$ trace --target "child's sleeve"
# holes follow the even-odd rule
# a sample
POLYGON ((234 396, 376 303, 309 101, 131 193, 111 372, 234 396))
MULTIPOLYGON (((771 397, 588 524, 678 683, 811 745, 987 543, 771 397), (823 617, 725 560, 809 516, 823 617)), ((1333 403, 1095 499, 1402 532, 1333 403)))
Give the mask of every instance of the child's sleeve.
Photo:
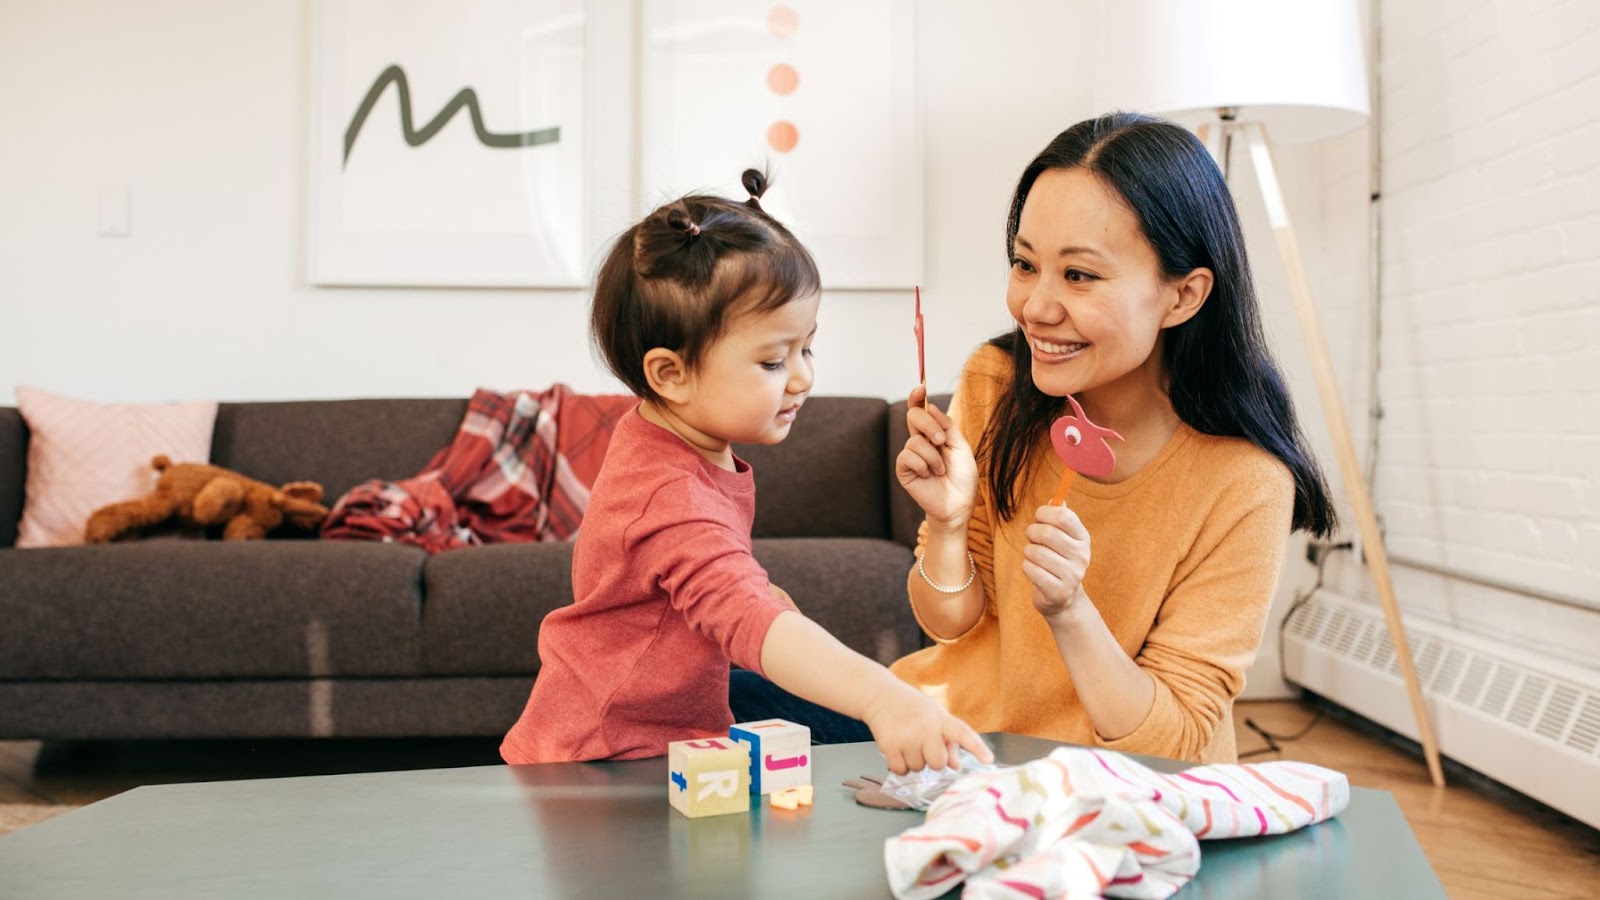
POLYGON ((649 501, 646 514, 628 529, 627 542, 642 570, 655 573, 656 584, 695 632, 711 639, 737 666, 765 675, 760 666, 761 648, 772 622, 779 614, 796 609, 785 593, 772 590, 767 573, 751 554, 749 538, 738 522, 727 521, 695 491, 689 478, 661 485, 649 501))
POLYGON ((1243 687, 1245 669, 1253 662, 1259 647, 1290 534, 1294 489, 1286 469, 1280 477, 1239 487, 1236 502, 1218 508, 1203 529, 1189 557, 1193 562, 1180 571, 1135 662, 1153 677, 1155 699, 1144 721, 1132 732, 1114 741, 1095 736, 1095 744, 1110 749, 1196 761, 1212 741, 1214 733, 1243 687))

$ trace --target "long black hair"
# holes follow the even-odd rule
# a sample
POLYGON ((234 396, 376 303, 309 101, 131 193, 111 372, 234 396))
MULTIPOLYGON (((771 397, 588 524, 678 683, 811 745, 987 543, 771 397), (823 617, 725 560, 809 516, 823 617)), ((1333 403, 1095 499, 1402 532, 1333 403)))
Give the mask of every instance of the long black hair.
MULTIPOLYGON (((1265 342, 1238 215, 1225 179, 1195 135, 1171 122, 1137 113, 1113 112, 1077 124, 1058 135, 1024 170, 1012 200, 1006 228, 1006 255, 1012 259, 1022 209, 1035 180, 1047 170, 1080 168, 1096 175, 1130 205, 1167 278, 1177 279, 1197 268, 1210 268, 1215 277, 1209 299, 1192 319, 1167 329, 1162 351, 1170 398, 1177 415, 1193 429, 1210 435, 1243 437, 1285 463, 1295 483, 1293 526, 1326 538, 1338 522, 1323 474, 1308 448, 1283 377, 1265 342)), ((1042 393, 1032 381, 1030 347, 1020 326, 989 342, 1012 356, 1013 369, 1008 402, 999 405, 978 444, 997 512, 1003 520, 1014 516, 1033 450, 1042 444, 1051 422, 1063 412, 1063 399, 1042 393)))

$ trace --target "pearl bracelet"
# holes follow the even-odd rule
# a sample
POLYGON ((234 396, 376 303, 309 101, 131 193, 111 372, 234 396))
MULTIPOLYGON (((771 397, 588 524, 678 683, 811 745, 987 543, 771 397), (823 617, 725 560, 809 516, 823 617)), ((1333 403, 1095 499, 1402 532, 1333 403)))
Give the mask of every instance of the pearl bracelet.
POLYGON ((958 594, 964 591, 972 585, 975 579, 977 572, 975 561, 970 551, 967 553, 970 569, 968 578, 961 586, 952 588, 940 585, 934 582, 927 574, 924 567, 924 556, 918 556, 917 569, 923 580, 936 591, 946 594, 958 594))

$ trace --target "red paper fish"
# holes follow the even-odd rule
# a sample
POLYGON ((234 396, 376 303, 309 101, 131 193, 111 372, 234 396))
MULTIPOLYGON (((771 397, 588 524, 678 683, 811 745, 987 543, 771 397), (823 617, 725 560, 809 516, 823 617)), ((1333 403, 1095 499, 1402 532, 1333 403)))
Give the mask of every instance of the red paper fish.
POLYGON ((1115 456, 1108 442, 1107 438, 1124 439, 1116 431, 1096 425, 1089 420, 1076 400, 1068 394, 1067 399, 1076 415, 1061 416, 1053 422, 1050 431, 1052 445, 1065 466, 1061 481, 1051 500, 1052 506, 1062 502, 1076 474, 1081 472, 1092 477, 1104 477, 1114 470, 1116 462, 1115 456))

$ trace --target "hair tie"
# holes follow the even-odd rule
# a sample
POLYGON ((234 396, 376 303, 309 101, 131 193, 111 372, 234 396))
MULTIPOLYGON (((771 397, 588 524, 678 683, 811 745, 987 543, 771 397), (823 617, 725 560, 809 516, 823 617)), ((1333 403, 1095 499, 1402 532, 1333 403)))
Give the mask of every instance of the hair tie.
POLYGON ((700 235, 701 231, 700 227, 697 223, 690 221, 687 228, 688 235, 692 238, 700 235))

